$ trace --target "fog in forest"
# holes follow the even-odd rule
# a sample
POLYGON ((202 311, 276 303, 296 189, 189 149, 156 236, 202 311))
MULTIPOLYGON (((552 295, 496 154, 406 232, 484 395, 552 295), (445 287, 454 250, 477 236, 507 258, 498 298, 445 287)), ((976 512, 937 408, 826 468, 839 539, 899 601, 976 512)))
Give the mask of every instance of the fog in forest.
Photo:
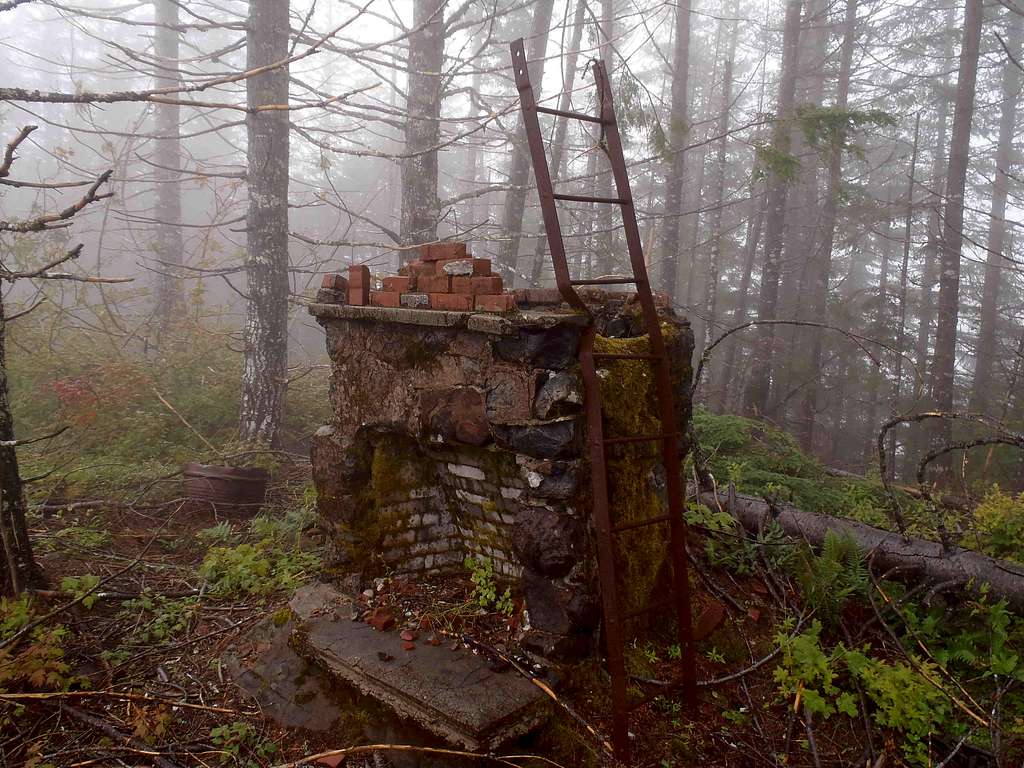
MULTIPOLYGON (((767 570, 777 632, 725 661, 700 649, 698 678, 722 677, 777 648, 792 663, 792 642, 821 619, 832 648, 856 648, 848 629, 867 620, 900 562, 857 576, 862 615, 813 603, 814 588, 771 558, 771 530, 707 500, 738 491, 786 533, 828 550, 839 539, 789 528, 779 510, 833 517, 900 534, 920 578, 894 597, 921 614, 878 613, 912 668, 942 691, 930 726, 880 718, 882 684, 850 660, 848 688, 763 670, 764 695, 734 719, 771 764, 836 765, 885 763, 879 729, 899 732, 898 765, 1011 765, 1020 760, 1021 701, 1000 704, 1024 675, 1018 663, 965 662, 950 628, 938 653, 925 625, 935 583, 982 584, 989 566, 962 577, 928 569, 915 541, 965 549, 992 562, 1022 562, 1024 491, 1024 256, 1020 103, 1024 86, 1024 5, 1014 0, 672 0, 79 0, 0 0, 0 424, 0 524, 6 555, 4 594, 46 589, 51 600, 114 587, 141 595, 139 582, 96 586, 135 558, 146 538, 85 573, 60 566, 63 530, 156 530, 179 492, 181 466, 195 462, 268 470, 273 504, 317 516, 309 460, 312 435, 362 408, 342 376, 344 335, 323 320, 324 289, 337 273, 350 281, 366 265, 374 291, 390 291, 383 277, 415 275, 431 245, 462 243, 518 301, 557 284, 509 44, 523 38, 550 176, 560 199, 557 208, 569 273, 589 282, 632 276, 625 209, 587 200, 617 197, 604 125, 551 113, 598 114, 595 62, 607 71, 650 288, 694 336, 690 362, 700 377, 675 392, 685 442, 691 550, 742 580, 767 570), (756 555, 723 554, 703 540, 734 526, 756 555), (796 715, 764 725, 747 714, 778 699, 796 715), (854 738, 821 735, 849 708, 854 738), (150 522, 83 515, 149 508, 150 522), (806 603, 787 598, 786 578, 806 603)), ((43 719, 30 726, 5 711, 4 691, 76 688, 74 665, 49 682, 3 673, 29 619, 0 630, 0 724, 18 721, 20 737, 0 743, 0 762, 69 765, 85 757, 51 747, 43 719)), ((710 741, 676 754, 647 729, 633 743, 670 766, 684 754, 732 764, 710 741)), ((233 732, 214 745, 251 765, 274 764, 255 741, 233 732)), ((195 633, 211 570, 203 551, 204 578, 170 590, 200 589, 179 630, 195 633)), ((1020 610, 1024 584, 993 584, 995 597, 1020 610)), ((381 412, 394 407, 395 369, 378 379, 381 412)), ((314 566, 281 560, 270 571, 307 579, 314 566)), ((230 521, 228 533, 204 543, 237 546, 246 523, 230 521)), ((135 736, 121 757, 149 742, 135 721, 116 729, 135 736)), ((349 448, 345 464, 380 465, 349 448)), ((981 610, 949 603, 966 623, 981 610)), ((884 546, 852 533, 862 553, 884 546)), ((654 662, 634 679, 663 675, 654 662)), ((200 764, 169 750, 174 765, 200 764)), ((1004 653, 970 646, 977 659, 1004 653)), ((533 746, 567 765, 583 763, 533 746)))

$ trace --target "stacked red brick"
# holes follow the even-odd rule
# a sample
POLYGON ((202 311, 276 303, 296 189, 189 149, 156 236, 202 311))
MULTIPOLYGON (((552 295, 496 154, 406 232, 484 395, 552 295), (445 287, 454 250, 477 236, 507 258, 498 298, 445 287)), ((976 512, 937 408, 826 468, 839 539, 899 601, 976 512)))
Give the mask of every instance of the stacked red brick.
POLYGON ((420 259, 404 266, 397 275, 383 277, 382 290, 372 290, 369 268, 363 266, 349 267, 348 304, 461 311, 506 312, 516 308, 515 295, 503 290, 502 278, 492 273, 490 260, 474 258, 467 252, 465 243, 437 243, 421 246, 420 259))

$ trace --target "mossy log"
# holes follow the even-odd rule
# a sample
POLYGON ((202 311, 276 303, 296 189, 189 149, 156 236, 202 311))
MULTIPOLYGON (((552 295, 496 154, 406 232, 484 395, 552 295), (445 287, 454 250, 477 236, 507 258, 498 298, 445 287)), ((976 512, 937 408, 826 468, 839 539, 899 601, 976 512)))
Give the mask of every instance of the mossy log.
MULTIPOLYGON (((805 541, 812 546, 821 546, 828 531, 852 537, 870 559, 875 574, 893 571, 893 578, 904 582, 925 580, 930 583, 960 588, 979 594, 985 589, 989 598, 995 600, 1005 599, 1012 610, 1024 615, 1024 566, 959 547, 944 549, 941 543, 916 537, 905 536, 847 519, 805 512, 791 505, 782 503, 771 506, 761 499, 743 494, 717 493, 717 503, 734 517, 749 531, 756 532, 773 519, 788 536, 805 541)), ((716 503, 716 494, 704 491, 700 497, 703 504, 713 507, 716 503)))

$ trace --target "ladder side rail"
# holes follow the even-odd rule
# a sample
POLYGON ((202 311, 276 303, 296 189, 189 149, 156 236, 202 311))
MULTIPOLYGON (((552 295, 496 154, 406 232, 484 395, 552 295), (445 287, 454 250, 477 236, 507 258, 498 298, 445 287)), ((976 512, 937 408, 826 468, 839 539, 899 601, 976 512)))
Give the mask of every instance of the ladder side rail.
POLYGON ((521 37, 510 45, 516 87, 519 93, 521 112, 529 146, 537 189, 557 287, 562 297, 574 308, 586 311, 586 306, 572 286, 566 256, 542 134, 540 127, 535 98, 529 75, 524 43, 521 37))
MULTIPOLYGON (((612 99, 610 84, 603 62, 597 62, 594 66, 604 127, 604 135, 618 197, 626 201, 622 206, 623 225, 631 264, 636 280, 637 292, 643 313, 652 353, 666 361, 657 367, 656 382, 659 416, 666 434, 674 431, 676 416, 667 352, 644 261, 641 240, 612 99)), ((690 707, 696 704, 696 663, 693 636, 686 547, 687 531, 684 514, 684 492, 679 439, 666 439, 663 443, 663 464, 666 474, 666 489, 669 512, 672 517, 670 524, 670 547, 673 564, 673 589, 682 657, 684 698, 690 707)))
POLYGON ((630 761, 630 747, 628 731, 628 680, 625 665, 623 632, 621 611, 618 602, 618 590, 604 442, 603 413, 599 379, 594 358, 595 324, 591 323, 582 334, 579 353, 584 390, 584 404, 587 421, 592 494, 592 509, 598 552, 598 565, 603 613, 603 633, 612 690, 612 742, 617 759, 627 765, 630 761))

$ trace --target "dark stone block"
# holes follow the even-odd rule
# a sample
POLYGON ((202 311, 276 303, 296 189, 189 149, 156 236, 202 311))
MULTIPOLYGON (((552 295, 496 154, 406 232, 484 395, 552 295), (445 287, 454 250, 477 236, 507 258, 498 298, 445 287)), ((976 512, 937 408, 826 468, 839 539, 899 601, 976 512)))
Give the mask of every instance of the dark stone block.
POLYGON ((528 491, 528 495, 537 498, 547 499, 566 500, 575 496, 579 486, 579 461, 532 460, 523 463, 522 468, 528 491))
POLYGON ((511 536, 514 550, 522 563, 531 570, 548 577, 557 578, 568 574, 577 560, 577 548, 580 542, 581 534, 573 520, 552 510, 531 507, 519 511, 511 536))
POLYGON ((509 424, 491 424, 491 432, 500 446, 532 457, 554 459, 574 456, 578 445, 579 431, 577 417, 564 417, 553 421, 535 422, 524 422, 509 424))
POLYGON ((534 401, 533 411, 536 418, 545 419, 560 415, 569 410, 578 410, 583 401, 582 385, 576 373, 561 371, 550 374, 541 386, 534 401))
POLYGON ((504 338, 494 343, 494 353, 497 358, 510 362, 523 363, 536 367, 561 370, 569 367, 576 362, 581 328, 570 325, 557 325, 551 328, 541 329, 521 329, 516 336, 504 338))

